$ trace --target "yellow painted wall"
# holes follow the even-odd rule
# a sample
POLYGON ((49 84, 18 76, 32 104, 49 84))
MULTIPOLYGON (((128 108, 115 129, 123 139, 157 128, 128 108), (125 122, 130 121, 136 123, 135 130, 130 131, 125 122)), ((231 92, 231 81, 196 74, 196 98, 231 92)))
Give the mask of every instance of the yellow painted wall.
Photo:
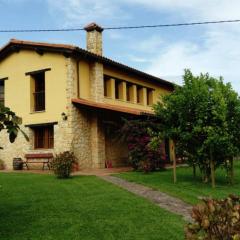
POLYGON ((0 78, 7 77, 9 78, 5 82, 5 105, 15 112, 21 117, 23 118, 23 124, 27 124, 42 123, 58 121, 61 117, 61 113, 66 111, 67 100, 66 95, 66 61, 64 55, 47 53, 42 56, 33 51, 22 50, 18 53, 14 53, 9 56, 0 62, 0 78), (47 68, 51 68, 51 70, 45 72, 45 106, 46 108, 44 112, 34 113, 31 110, 31 100, 32 96, 31 87, 31 75, 26 75, 24 73, 43 69, 47 68))
MULTIPOLYGON (((5 82, 5 104, 23 118, 23 124, 45 123, 46 122, 58 121, 61 117, 61 113, 66 111, 67 100, 66 95, 66 76, 67 78, 66 60, 64 56, 60 54, 46 53, 42 56, 33 51, 22 50, 18 53, 14 53, 9 56, 0 62, 0 78, 9 77, 5 82), (32 112, 32 105, 31 76, 24 73, 43 69, 46 68, 51 68, 51 70, 45 72, 46 109, 44 112, 32 112)), ((153 94, 153 103, 156 103, 160 95, 164 95, 170 92, 164 88, 160 88, 156 83, 139 78, 134 77, 126 73, 104 66, 104 74, 136 84, 138 84, 145 87, 154 89, 153 94)), ((79 61, 79 97, 85 99, 90 99, 90 66, 88 61, 79 61)), ((151 106, 147 106, 142 104, 127 102, 126 99, 120 100, 109 98, 104 98, 104 102, 111 104, 145 110, 152 110, 151 106)))
MULTIPOLYGON (((149 79, 149 81, 139 78, 134 77, 129 75, 129 74, 112 69, 105 66, 104 67, 104 74, 108 75, 114 78, 114 77, 119 79, 128 81, 132 83, 138 84, 145 87, 155 89, 153 92, 153 103, 156 103, 159 98, 160 95, 165 95, 170 93, 170 91, 166 89, 162 88, 160 88, 157 84, 152 82, 149 79)), ((145 106, 142 104, 138 104, 125 101, 121 100, 117 100, 109 98, 105 98, 104 101, 105 102, 110 104, 114 104, 122 106, 140 109, 145 110, 152 110, 152 107, 150 106, 145 106)))

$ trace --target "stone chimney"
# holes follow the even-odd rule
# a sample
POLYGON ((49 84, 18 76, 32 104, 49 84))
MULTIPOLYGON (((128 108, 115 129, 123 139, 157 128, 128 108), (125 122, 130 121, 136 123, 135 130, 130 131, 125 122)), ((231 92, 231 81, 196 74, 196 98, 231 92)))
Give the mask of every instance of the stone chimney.
POLYGON ((102 55, 103 51, 102 50, 102 33, 104 29, 95 23, 89 23, 84 29, 86 30, 87 34, 87 50, 98 55, 102 55))

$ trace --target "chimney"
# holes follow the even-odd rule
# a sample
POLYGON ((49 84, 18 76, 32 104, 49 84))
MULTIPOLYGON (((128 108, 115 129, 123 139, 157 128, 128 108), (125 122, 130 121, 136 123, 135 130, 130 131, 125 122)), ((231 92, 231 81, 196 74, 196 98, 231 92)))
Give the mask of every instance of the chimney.
POLYGON ((89 23, 84 29, 86 30, 87 34, 87 50, 98 55, 102 55, 102 33, 104 29, 95 23, 89 23))

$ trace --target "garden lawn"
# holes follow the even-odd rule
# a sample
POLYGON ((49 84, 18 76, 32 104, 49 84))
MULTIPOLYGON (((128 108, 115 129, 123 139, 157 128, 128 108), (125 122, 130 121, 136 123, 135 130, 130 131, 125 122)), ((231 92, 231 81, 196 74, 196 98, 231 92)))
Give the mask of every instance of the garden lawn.
POLYGON ((222 169, 216 170, 216 188, 212 189, 210 184, 202 183, 201 178, 199 172, 196 180, 193 179, 192 172, 192 168, 188 167, 181 167, 177 168, 177 182, 175 185, 173 182, 172 169, 168 170, 151 173, 146 174, 141 172, 132 172, 122 173, 117 176, 130 181, 138 183, 160 190, 173 196, 181 199, 190 204, 195 204, 199 202, 199 197, 203 197, 205 196, 219 198, 227 197, 230 194, 235 194, 240 195, 240 161, 235 164, 235 182, 232 186, 228 184, 225 176, 226 172, 222 169))
POLYGON ((92 176, 82 176, 76 177, 66 180, 60 180, 51 175, 39 175, 18 173, 0 173, 0 239, 9 240, 65 240, 67 239, 72 240, 76 239, 87 240, 93 239, 102 240, 114 239, 118 240, 163 239, 184 239, 183 232, 184 223, 181 217, 177 216, 166 211, 145 200, 100 179, 92 176))

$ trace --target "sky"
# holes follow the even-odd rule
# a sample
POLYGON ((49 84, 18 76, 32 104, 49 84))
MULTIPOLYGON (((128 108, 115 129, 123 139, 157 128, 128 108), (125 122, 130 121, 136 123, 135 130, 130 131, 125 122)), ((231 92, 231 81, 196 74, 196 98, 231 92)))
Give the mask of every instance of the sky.
MULTIPOLYGON (((158 28, 131 30, 107 30, 103 32, 104 45, 103 47, 105 56, 156 76, 181 84, 184 69, 189 68, 194 74, 207 73, 215 77, 223 76, 226 82, 231 82, 234 89, 240 93, 240 23, 227 24, 163 28, 158 28)), ((240 19, 240 0, 234 0, 110 0, 0 0, 0 29, 69 28, 83 27, 91 22, 95 22, 104 27, 119 26, 160 24, 218 20, 240 19)), ((80 32, 17 33, 0 33, 0 47, 12 38, 27 40, 73 44, 85 48, 86 44, 86 32, 80 32)))

